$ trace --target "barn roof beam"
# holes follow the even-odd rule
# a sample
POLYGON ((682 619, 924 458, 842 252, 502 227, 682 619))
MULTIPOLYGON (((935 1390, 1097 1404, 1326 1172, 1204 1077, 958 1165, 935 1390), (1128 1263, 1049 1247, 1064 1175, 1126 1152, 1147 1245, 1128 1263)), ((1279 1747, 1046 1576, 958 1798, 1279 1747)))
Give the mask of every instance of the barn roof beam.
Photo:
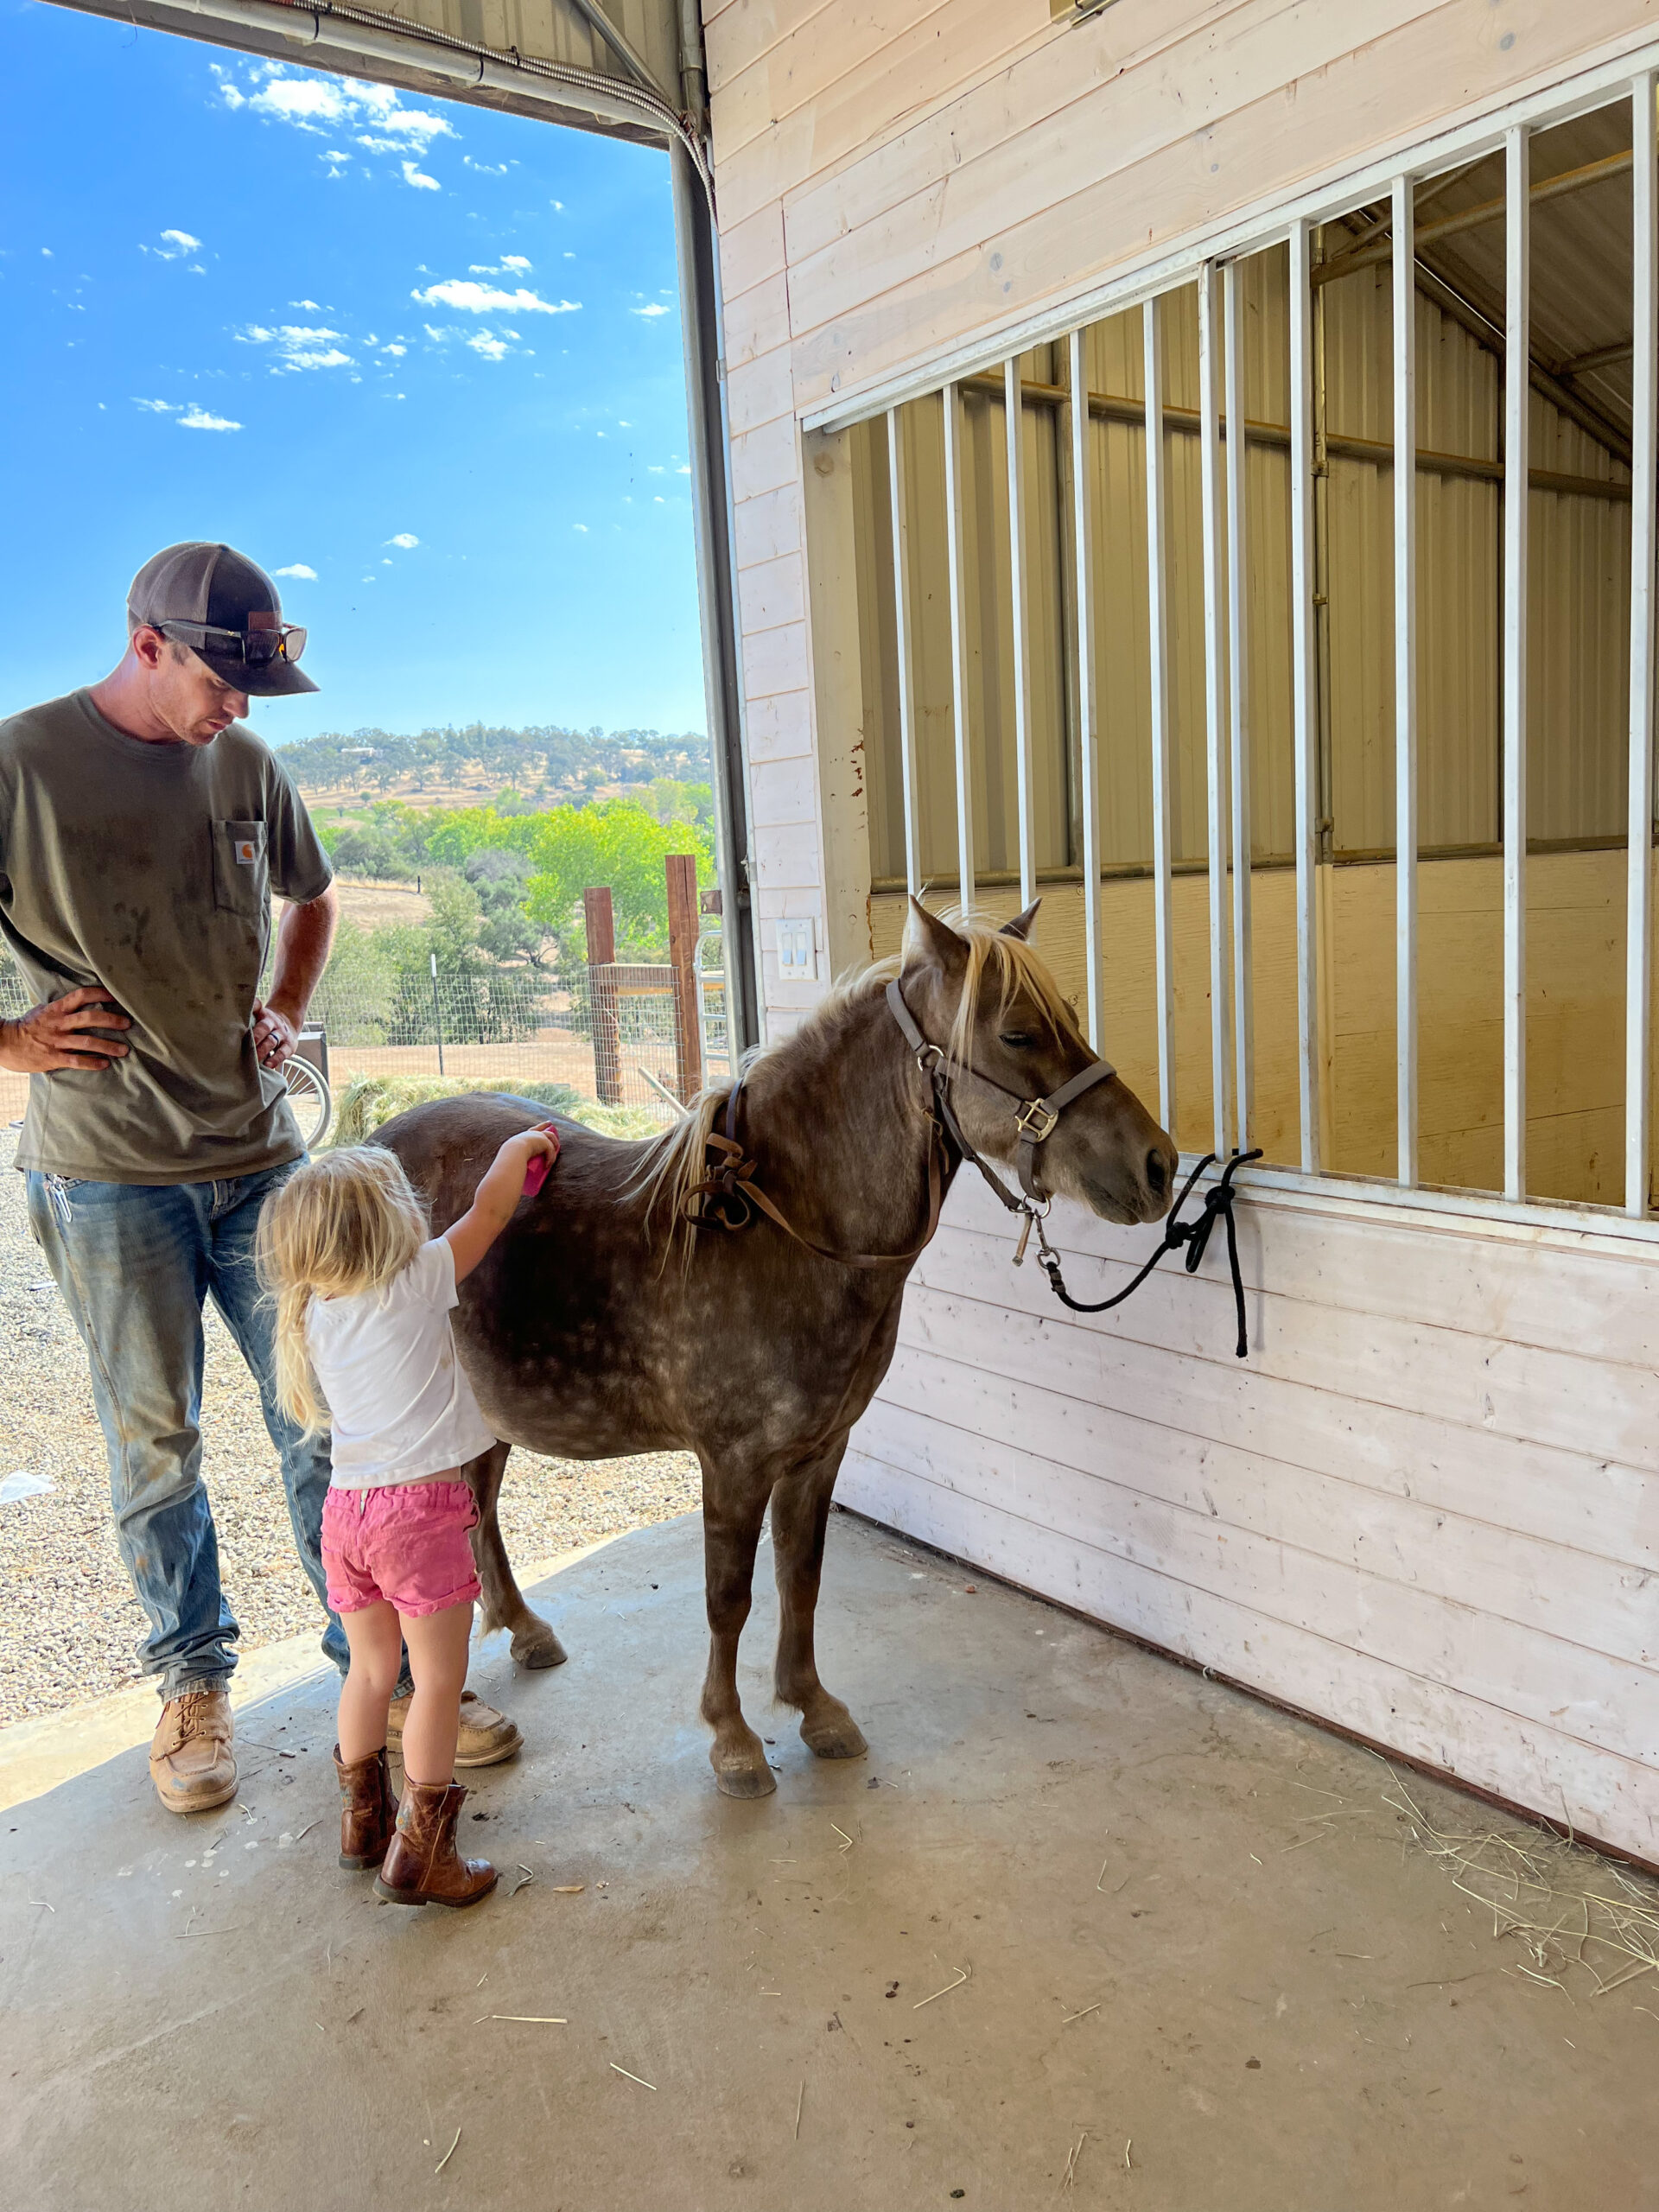
POLYGON ((1603 346, 1563 361, 1560 364, 1559 373, 1565 378, 1574 378, 1592 373, 1631 358, 1634 340, 1626 339, 1603 346))
POLYGON ((658 83, 640 55, 599 3, 599 0, 563 0, 563 4, 582 22, 586 27, 613 50, 636 79, 659 97, 677 106, 678 103, 668 88, 658 83))
MULTIPOLYGON (((1631 495, 1628 483, 1532 467, 1528 474, 1533 489, 1628 504, 1631 495)), ((1502 461, 1418 448, 1417 466, 1424 473, 1502 484, 1505 474, 1502 461)), ((1324 442, 1330 454, 1392 467, 1395 450, 1391 442, 1332 434, 1324 442)), ((1140 399, 1090 391, 1088 407, 1091 418, 1143 425, 1145 407, 1140 399)), ((1291 438, 1288 426, 1247 419, 1245 428, 1246 442, 1287 450, 1291 438)), ((1058 407, 1070 400, 1067 387, 1022 379, 1021 399, 1026 405, 1058 407)), ((1202 425, 1199 411, 1165 403, 1161 412, 1168 429, 1197 435, 1202 425)), ((962 378, 960 390, 1003 398, 1005 383, 1001 376, 988 374, 962 378)))
MULTIPOLYGON (((1529 201, 1535 207, 1630 172, 1631 155, 1627 149, 1531 185, 1529 201)), ((1501 196, 1418 225, 1415 232, 1419 251, 1448 238, 1504 219, 1506 200, 1501 196)), ((1361 269, 1387 261, 1392 254, 1389 238, 1377 239, 1377 229, 1392 229, 1390 224, 1376 226, 1361 241, 1312 269, 1312 281, 1317 287, 1361 269)))
MULTIPOLYGON (((1504 357, 1502 302, 1464 270, 1454 276, 1434 268, 1420 255, 1417 266, 1417 289, 1502 363, 1504 357)), ((1629 432, 1563 378, 1561 364, 1529 347, 1531 387, 1616 459, 1628 467, 1632 454, 1629 432)))

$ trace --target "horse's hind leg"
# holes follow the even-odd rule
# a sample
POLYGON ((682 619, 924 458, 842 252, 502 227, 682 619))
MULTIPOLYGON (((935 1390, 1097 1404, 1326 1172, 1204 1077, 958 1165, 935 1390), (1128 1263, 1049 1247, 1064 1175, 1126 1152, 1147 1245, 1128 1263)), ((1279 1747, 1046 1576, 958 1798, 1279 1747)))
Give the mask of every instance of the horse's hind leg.
POLYGON ((511 1631, 512 1659, 529 1669, 546 1669, 563 1663, 568 1655, 550 1624, 529 1608, 516 1582, 499 1526, 498 1500, 511 1446, 499 1441, 490 1451, 467 1465, 465 1472, 477 1503, 479 1518, 471 1533, 473 1552, 482 1586, 483 1633, 503 1628, 511 1631))
POLYGON ((779 1630, 774 1681, 779 1701, 801 1710, 801 1738, 817 1757, 850 1759, 868 1751, 867 1741, 844 1703, 823 1688, 816 1663, 814 1630, 827 1523, 834 1483, 845 1446, 844 1436, 829 1451, 792 1471, 778 1483, 772 1496, 772 1527, 776 1579, 780 1600, 779 1630))
POLYGON ((709 1755, 717 1785, 723 1795, 752 1799, 771 1794, 777 1787, 760 1739, 747 1726, 743 1716, 735 1678, 739 1640, 751 1609, 753 1563, 768 1493, 763 1478, 747 1486, 726 1471, 718 1482, 705 1465, 704 1505, 706 1604, 711 1635, 709 1658, 701 1702, 702 1717, 715 1733, 709 1755))

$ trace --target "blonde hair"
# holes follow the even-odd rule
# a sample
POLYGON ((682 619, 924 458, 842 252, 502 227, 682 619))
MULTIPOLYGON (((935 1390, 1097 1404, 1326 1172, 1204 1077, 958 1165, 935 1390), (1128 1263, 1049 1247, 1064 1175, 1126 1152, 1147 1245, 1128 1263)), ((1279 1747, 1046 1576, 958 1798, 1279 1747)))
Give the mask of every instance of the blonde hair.
POLYGON ((406 1268, 430 1234, 428 1216, 396 1155, 379 1147, 338 1147, 300 1166, 261 1209, 255 1255, 258 1275, 275 1312, 276 1392, 282 1409, 311 1437, 327 1428, 330 1417, 307 1349, 307 1323, 315 1298, 357 1295, 387 1285, 406 1268))

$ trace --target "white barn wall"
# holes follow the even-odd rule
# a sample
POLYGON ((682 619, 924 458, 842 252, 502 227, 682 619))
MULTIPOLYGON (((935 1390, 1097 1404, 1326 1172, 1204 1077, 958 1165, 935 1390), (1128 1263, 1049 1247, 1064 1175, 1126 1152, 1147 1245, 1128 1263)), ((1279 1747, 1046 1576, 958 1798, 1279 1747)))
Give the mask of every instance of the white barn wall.
MULTIPOLYGON (((966 1191, 910 1294, 900 1355, 851 1452, 842 1494, 861 1510, 1296 1705, 1649 1858, 1659 1859, 1658 1670, 1642 1615, 1656 1571, 1651 1246, 1631 1237, 1401 1215, 1366 1199, 1263 1199, 1245 1209, 1254 1296, 1252 1359, 1237 1363, 1214 1286, 1176 1274, 1109 1325, 1039 1319, 966 1191)), ((1637 47, 1659 28, 1645 0, 1122 0, 1083 29, 1049 25, 1046 0, 705 0, 721 233, 737 549, 766 1007, 773 1035, 800 1018, 838 966, 869 950, 868 832, 851 584, 848 440, 802 434, 810 410, 1062 300, 1241 209, 1637 47), (818 979, 780 983, 773 933, 780 915, 810 914, 818 926, 818 979)), ((1062 1243, 1122 1262, 1146 1243, 1065 1211, 1062 1243)))

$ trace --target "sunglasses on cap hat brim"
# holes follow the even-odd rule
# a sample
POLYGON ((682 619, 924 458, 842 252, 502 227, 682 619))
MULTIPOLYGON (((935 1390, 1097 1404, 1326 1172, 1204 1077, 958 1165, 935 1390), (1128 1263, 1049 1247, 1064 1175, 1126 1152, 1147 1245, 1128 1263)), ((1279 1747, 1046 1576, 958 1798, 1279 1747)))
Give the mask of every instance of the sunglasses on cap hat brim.
POLYGON ((296 667, 308 634, 303 626, 276 623, 244 632, 195 622, 169 619, 149 625, 162 635, 189 645, 222 680, 258 695, 316 690, 315 683, 296 667))

